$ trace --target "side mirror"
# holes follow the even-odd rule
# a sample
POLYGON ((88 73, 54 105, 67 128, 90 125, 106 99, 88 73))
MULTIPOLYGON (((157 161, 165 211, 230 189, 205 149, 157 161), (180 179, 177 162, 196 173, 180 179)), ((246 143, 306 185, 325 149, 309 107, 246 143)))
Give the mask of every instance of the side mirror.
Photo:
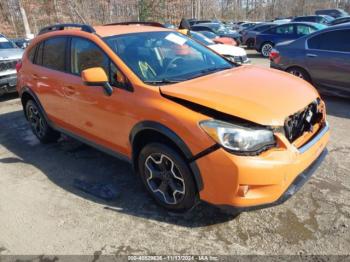
POLYGON ((89 86, 101 86, 107 96, 111 96, 113 92, 113 88, 109 83, 108 78, 104 70, 100 67, 93 67, 95 68, 91 68, 83 70, 81 74, 82 79, 85 84, 89 86))

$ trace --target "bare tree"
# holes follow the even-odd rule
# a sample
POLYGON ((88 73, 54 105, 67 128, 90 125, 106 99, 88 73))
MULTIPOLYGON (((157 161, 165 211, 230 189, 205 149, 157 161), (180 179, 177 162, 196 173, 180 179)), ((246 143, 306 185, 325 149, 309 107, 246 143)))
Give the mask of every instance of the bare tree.
POLYGON ((167 22, 178 24, 182 17, 191 18, 204 19, 241 20, 264 21, 279 17, 284 17, 313 14, 316 9, 329 8, 342 8, 350 12, 350 0, 232 0, 39 0, 0 0, 0 23, 1 33, 11 36, 23 36, 31 32, 37 33, 40 28, 53 23, 74 22, 96 24, 100 24, 114 22, 129 21, 133 20, 167 22))

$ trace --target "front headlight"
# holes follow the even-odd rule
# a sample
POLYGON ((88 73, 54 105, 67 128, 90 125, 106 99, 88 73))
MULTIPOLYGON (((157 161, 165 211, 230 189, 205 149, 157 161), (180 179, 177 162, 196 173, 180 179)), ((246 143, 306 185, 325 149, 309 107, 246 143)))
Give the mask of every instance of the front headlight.
POLYGON ((272 131, 267 129, 261 128, 253 128, 240 126, 221 121, 215 120, 208 120, 200 122, 201 128, 214 140, 225 148, 231 151, 238 153, 257 154, 262 151, 274 145, 275 145, 275 139, 272 131))

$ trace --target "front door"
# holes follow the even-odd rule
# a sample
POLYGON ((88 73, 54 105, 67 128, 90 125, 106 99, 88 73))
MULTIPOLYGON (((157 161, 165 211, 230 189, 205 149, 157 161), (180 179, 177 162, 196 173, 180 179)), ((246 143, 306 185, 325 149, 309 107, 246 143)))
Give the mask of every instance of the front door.
POLYGON ((114 91, 111 96, 107 96, 104 92, 103 88, 99 86, 89 86, 84 83, 81 78, 81 72, 86 69, 94 67, 100 67, 104 69, 110 80, 112 87, 117 85, 115 75, 118 70, 101 48, 89 40, 77 37, 73 37, 70 44, 71 52, 70 66, 72 75, 69 86, 66 87, 67 91, 66 96, 71 112, 69 119, 75 134, 80 134, 86 139, 95 143, 122 153, 126 153, 127 146, 124 138, 128 136, 124 123, 129 121, 130 117, 127 112, 128 102, 132 100, 133 93, 126 90, 114 88, 114 91))

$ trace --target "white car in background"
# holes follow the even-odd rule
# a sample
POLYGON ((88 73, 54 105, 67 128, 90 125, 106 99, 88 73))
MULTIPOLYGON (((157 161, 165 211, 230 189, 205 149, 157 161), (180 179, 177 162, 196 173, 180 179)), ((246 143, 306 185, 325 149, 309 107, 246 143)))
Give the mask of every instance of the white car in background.
POLYGON ((17 82, 16 66, 17 62, 22 58, 23 53, 23 49, 19 48, 12 42, 7 39, 4 35, 0 34, 0 96, 6 93, 16 92, 16 80, 17 82))
POLYGON ((209 48, 233 62, 241 64, 246 64, 251 62, 247 56, 246 51, 242 48, 231 45, 222 44, 218 44, 213 41, 202 34, 197 32, 190 31, 190 37, 199 42, 205 45, 209 48))

